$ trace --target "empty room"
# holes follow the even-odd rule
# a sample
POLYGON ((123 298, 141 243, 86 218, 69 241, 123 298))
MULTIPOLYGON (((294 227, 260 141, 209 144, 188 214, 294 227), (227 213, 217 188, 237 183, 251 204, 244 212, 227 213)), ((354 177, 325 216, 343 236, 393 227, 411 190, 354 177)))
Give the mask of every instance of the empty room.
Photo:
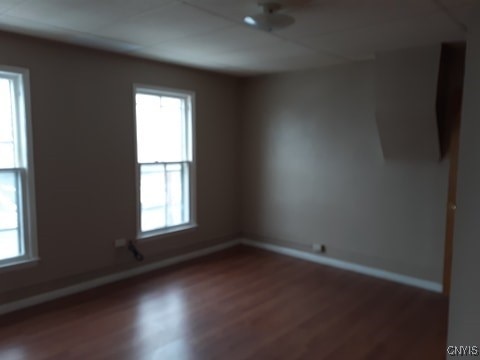
POLYGON ((435 359, 480 357, 480 194, 480 4, 473 0, 0 0, 0 360, 93 359, 147 360, 248 359, 435 359))

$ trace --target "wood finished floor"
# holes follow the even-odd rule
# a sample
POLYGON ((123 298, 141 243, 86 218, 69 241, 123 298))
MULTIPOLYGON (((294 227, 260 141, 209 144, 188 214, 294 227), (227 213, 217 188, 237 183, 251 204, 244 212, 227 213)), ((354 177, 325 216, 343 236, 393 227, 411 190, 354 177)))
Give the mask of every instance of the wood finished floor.
POLYGON ((81 360, 102 359, 162 360, 205 359, 316 359, 445 359, 448 298, 441 295, 246 247, 236 247, 208 257, 113 284, 4 316, 0 318, 0 360, 77 359, 81 360))

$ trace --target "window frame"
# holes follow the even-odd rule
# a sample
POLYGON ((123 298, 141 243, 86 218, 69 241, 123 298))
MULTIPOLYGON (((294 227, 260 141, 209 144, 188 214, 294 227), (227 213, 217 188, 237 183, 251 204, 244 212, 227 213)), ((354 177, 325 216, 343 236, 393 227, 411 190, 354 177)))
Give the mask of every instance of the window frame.
MULTIPOLYGON (((198 227, 197 221, 196 200, 196 146, 195 141, 196 137, 195 114, 195 92, 187 90, 171 88, 159 86, 136 83, 133 86, 134 137, 135 163, 136 208, 136 238, 140 240, 145 240, 162 237, 194 229, 198 227), (142 231, 141 226, 141 192, 140 188, 141 178, 141 164, 147 165, 150 163, 138 163, 138 156, 137 125, 136 98, 137 93, 148 94, 160 96, 168 96, 180 98, 186 101, 187 108, 186 111, 186 127, 187 145, 190 148, 186 150, 190 155, 190 161, 185 161, 189 170, 188 173, 188 188, 189 222, 179 225, 171 226, 167 226, 163 228, 146 231, 142 231)), ((165 163, 159 162, 154 164, 160 165, 165 163)), ((169 162, 172 163, 184 163, 182 162, 169 162)))
POLYGON ((15 267, 37 262, 39 260, 38 251, 36 220, 35 181, 34 177, 33 146, 30 94, 30 78, 29 69, 10 66, 0 65, 0 77, 12 81, 14 86, 15 116, 15 125, 19 134, 15 146, 23 161, 18 166, 11 168, 1 168, 0 172, 15 173, 18 178, 19 186, 18 184, 19 222, 20 241, 23 249, 23 254, 15 257, 0 260, 0 270, 15 268, 15 267))

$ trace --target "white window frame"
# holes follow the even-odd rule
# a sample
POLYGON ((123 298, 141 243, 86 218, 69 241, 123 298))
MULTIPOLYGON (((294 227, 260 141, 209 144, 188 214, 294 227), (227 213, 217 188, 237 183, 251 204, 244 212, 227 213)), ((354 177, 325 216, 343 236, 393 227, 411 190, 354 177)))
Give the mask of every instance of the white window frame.
POLYGON ((34 177, 33 154, 32 128, 31 115, 29 69, 0 65, 0 77, 12 81, 15 92, 15 124, 18 134, 15 145, 21 159, 21 164, 17 167, 8 169, 0 168, 0 172, 16 173, 20 182, 18 198, 19 198, 19 217, 20 222, 19 231, 20 240, 23 252, 20 256, 0 260, 0 269, 7 269, 39 261, 38 252, 36 225, 35 182, 34 177))
MULTIPOLYGON (((134 129, 135 153, 136 194, 136 211, 137 239, 141 240, 161 237, 185 231, 194 229, 198 227, 196 215, 196 173, 195 120, 195 93, 192 91, 141 84, 133 84, 133 91, 134 129), (137 140, 136 95, 137 93, 157 95, 158 96, 167 96, 180 98, 186 101, 186 121, 187 125, 186 134, 190 148, 187 150, 190 154, 188 188, 189 222, 184 224, 172 226, 168 226, 164 228, 147 231, 142 231, 141 226, 141 196, 140 192, 141 172, 141 165, 138 161, 138 147, 137 140)), ((155 163, 154 164, 160 165, 163 163, 155 163)))

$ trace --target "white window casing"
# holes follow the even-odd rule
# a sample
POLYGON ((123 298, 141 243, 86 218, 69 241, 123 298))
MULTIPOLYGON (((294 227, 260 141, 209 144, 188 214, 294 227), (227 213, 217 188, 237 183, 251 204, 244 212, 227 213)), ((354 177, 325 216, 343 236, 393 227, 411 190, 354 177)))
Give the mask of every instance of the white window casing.
POLYGON ((0 269, 8 269, 38 261, 38 253, 36 233, 36 226, 34 177, 32 131, 30 108, 29 73, 27 69, 12 67, 0 66, 0 269))
POLYGON ((194 126, 194 115, 195 97, 193 92, 177 90, 145 85, 134 85, 134 91, 136 155, 137 224, 137 235, 138 239, 157 237, 182 231, 196 227, 195 161, 194 126))

